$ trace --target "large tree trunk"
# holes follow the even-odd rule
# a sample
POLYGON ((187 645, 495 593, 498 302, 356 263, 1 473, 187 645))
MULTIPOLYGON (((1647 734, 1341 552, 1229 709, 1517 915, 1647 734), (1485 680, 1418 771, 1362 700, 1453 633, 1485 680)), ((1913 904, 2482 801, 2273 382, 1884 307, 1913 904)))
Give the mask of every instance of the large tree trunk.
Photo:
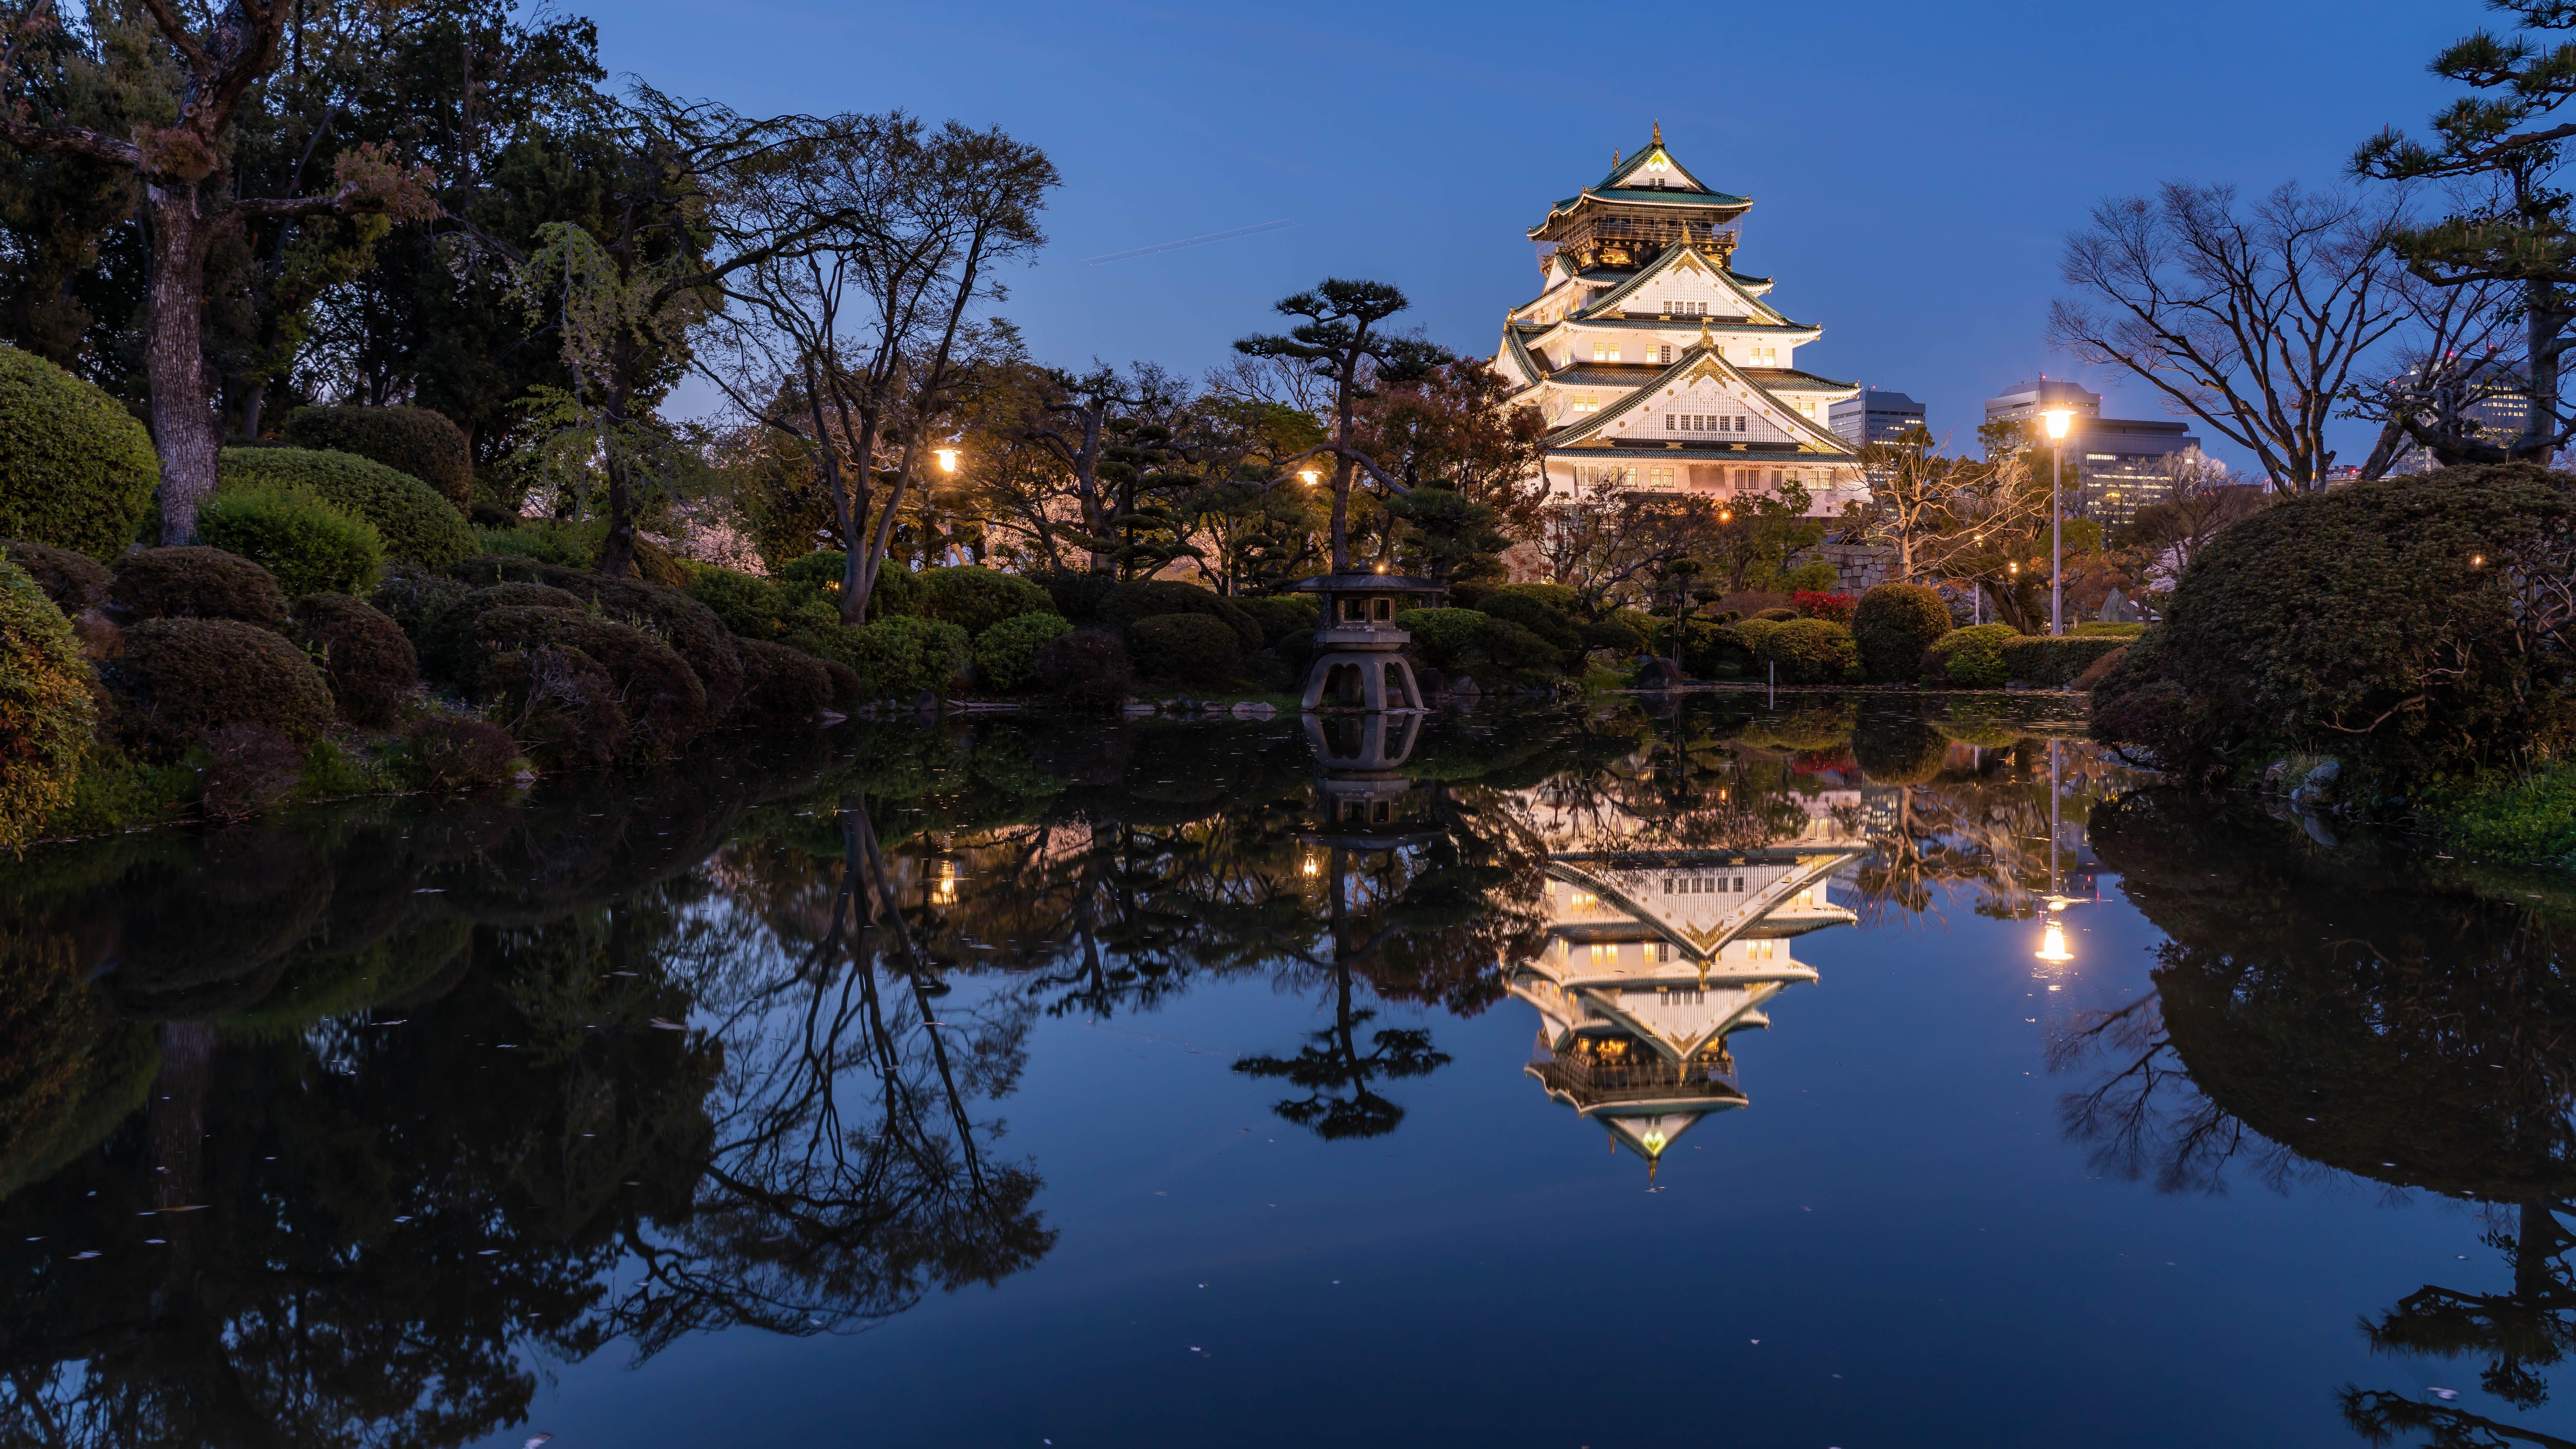
POLYGON ((199 210, 194 186, 153 184, 145 188, 149 255, 146 364, 151 427, 162 475, 160 494, 162 545, 195 544, 197 511, 215 490, 221 438, 205 373, 200 329, 204 307, 204 258, 215 227, 199 210))

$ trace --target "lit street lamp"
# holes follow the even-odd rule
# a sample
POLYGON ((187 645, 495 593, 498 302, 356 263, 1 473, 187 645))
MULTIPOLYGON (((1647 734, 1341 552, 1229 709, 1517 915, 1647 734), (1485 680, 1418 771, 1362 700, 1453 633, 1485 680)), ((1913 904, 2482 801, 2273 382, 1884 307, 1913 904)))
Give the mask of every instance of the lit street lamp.
POLYGON ((2062 542, 2061 486, 2063 442, 2069 432, 2073 411, 2065 409, 2052 409, 2041 413, 2052 448, 2052 635, 2063 635, 2062 542))
POLYGON ((953 446, 932 449, 937 459, 940 470, 945 473, 954 473, 957 468, 957 462, 962 450, 953 446))

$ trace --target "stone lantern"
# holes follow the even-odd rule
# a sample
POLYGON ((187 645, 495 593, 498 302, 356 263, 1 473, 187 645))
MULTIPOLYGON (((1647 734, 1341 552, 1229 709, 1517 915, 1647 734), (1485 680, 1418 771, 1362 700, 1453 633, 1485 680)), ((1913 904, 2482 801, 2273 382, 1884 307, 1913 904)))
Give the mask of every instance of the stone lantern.
POLYGON ((1380 572, 1344 572, 1304 579, 1292 586, 1295 592, 1321 594, 1324 617, 1314 636, 1316 652, 1310 661, 1300 708, 1310 711, 1325 707, 1357 708, 1373 712, 1425 709, 1421 693, 1401 649, 1410 642, 1409 633, 1394 624, 1395 615, 1407 609, 1438 606, 1446 592, 1445 586, 1425 578, 1380 572))

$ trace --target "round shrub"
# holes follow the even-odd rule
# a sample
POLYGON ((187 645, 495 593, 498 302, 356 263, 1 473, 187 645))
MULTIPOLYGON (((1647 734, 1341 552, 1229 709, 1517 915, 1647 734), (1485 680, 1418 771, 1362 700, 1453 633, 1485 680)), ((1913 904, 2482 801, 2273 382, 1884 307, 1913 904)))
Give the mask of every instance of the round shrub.
POLYGON ((350 453, 271 448, 232 448, 222 452, 219 468, 219 488, 305 489, 335 509, 375 526, 388 559, 438 566, 453 564, 475 553, 474 537, 460 512, 420 479, 350 453))
POLYGON ((1925 682, 1968 688, 1991 688, 2000 686, 2012 677, 2001 651, 2008 641, 2022 637, 2012 626, 1997 623, 1952 630, 1938 638, 1922 658, 1922 676, 1925 682))
POLYGON ((1039 678, 1049 698, 1073 707, 1094 709, 1116 707, 1136 685, 1134 670, 1123 639, 1108 630, 1077 628, 1052 640, 1040 650, 1036 661, 1039 678))
POLYGON ((402 705, 419 683, 416 649, 393 619, 371 606, 345 595, 324 593, 302 597, 295 602, 292 635, 319 662, 341 717, 360 726, 388 727, 398 719, 402 705))
POLYGON ((1148 616, 1135 621, 1129 628, 1131 653, 1144 676, 1151 681, 1211 685, 1227 680, 1242 668, 1241 637, 1220 618, 1208 613, 1175 613, 1148 616))
POLYGON ((484 610, 472 622, 471 637, 482 666, 476 672, 477 691, 532 724, 547 715, 559 718, 561 727, 546 737, 560 752, 568 747, 600 760, 666 757, 704 729, 712 711, 702 682, 679 654, 643 630, 581 610, 555 607, 504 606, 484 610))
POLYGON ((1441 670, 1455 670, 1482 657, 1481 641, 1485 626, 1503 622, 1469 608, 1425 608, 1402 611, 1396 615, 1393 623, 1410 634, 1426 662, 1441 670))
POLYGON ((1026 578, 983 567, 963 566, 928 569, 917 576, 921 588, 913 613, 954 624, 976 637, 1008 618, 1053 612, 1053 601, 1044 588, 1026 578))
POLYGON ((734 636, 712 610, 676 589, 515 558, 489 556, 467 560, 450 571, 457 577, 479 587, 505 582, 532 582, 563 589, 609 618, 635 625, 662 639, 688 666, 700 680, 710 718, 723 718, 739 697, 745 680, 734 636))
POLYGON ((110 588, 111 603, 121 614, 138 619, 171 618, 233 619, 271 629, 283 627, 288 617, 288 600, 273 576, 256 562, 220 549, 201 546, 178 546, 135 550, 118 559, 110 588))
POLYGON ((1583 648, 1581 634, 1575 622, 1562 611, 1548 603, 1538 590, 1560 590, 1570 598, 1573 591, 1558 586, 1516 585, 1497 591, 1478 602, 1475 607, 1478 611, 1516 624, 1545 640, 1560 653, 1570 654, 1583 648))
POLYGON ((327 592, 347 593, 372 588, 382 572, 385 548, 374 526, 340 512, 311 492, 298 488, 237 487, 221 491, 200 508, 197 534, 207 545, 233 552, 264 566, 288 594, 327 592))
POLYGON ((2002 655, 2009 678, 2043 686, 2060 686, 2069 684, 2105 656, 2122 651, 2129 641, 2125 638, 2098 636, 2026 636, 2005 642, 2002 655))
POLYGON ((1792 608, 1801 616, 1819 618, 1848 625, 1855 608, 1855 601, 1852 595, 1845 593, 1808 590, 1795 593, 1792 598, 1792 608))
POLYGON ((1871 683, 1909 683, 1919 678, 1925 653, 1953 627, 1947 605, 1937 590, 1920 585, 1888 583, 1871 588, 1863 594, 1852 612, 1851 626, 1864 674, 1871 683))
POLYGON ((1623 656, 1641 654, 1646 648, 1646 636, 1631 620, 1614 617, 1577 626, 1578 637, 1585 649, 1607 649, 1623 656))
POLYGON ((1579 592, 1570 586, 1544 583, 1521 583, 1505 585, 1493 591, 1488 598, 1506 597, 1527 599, 1559 614, 1569 614, 1577 608, 1580 600, 1579 592))
POLYGON ((2524 590, 2576 574, 2576 479, 2526 464, 2452 468, 2419 477, 2380 480, 2290 499, 2226 529, 2197 556, 2176 586, 2160 625, 2138 638, 2093 695, 2097 736, 2147 747, 2167 770, 2201 779, 2293 751, 2335 756, 2380 788, 2400 788, 2551 753, 2568 727, 2566 692, 2576 673, 2574 643, 2527 601, 2524 590))
POLYGON ((1935 779, 1944 765, 1949 741, 1917 715, 1864 714, 1858 719, 1851 743, 1855 761, 1871 782, 1883 786, 1916 785, 1935 779))
POLYGON ((473 503, 473 462, 470 441, 459 427, 438 412, 411 406, 377 407, 300 407, 288 415, 283 431, 301 449, 330 450, 355 455, 423 481, 462 515, 473 503))
POLYGON ((1023 692, 1037 682, 1037 656, 1047 643, 1071 631, 1070 622, 1051 612, 1025 613, 996 624, 982 632, 974 641, 974 659, 980 678, 988 688, 1007 693, 1023 692))
POLYGON ((18 538, 108 560, 136 538, 150 511, 159 480, 157 459, 147 430, 107 393, 16 347, 0 343, 0 537, 18 538))
POLYGON ((1785 623, 1801 617, 1794 608, 1784 607, 1771 607, 1759 611, 1751 617, 1765 621, 1785 623))
POLYGON ((807 654, 824 669, 828 683, 830 708, 845 715, 869 701, 864 681, 853 668, 837 659, 807 654))
POLYGON ((971 640, 959 626, 940 621, 897 615, 846 632, 845 662, 858 672, 869 697, 909 701, 925 690, 944 693, 972 660, 971 640))
POLYGON ((491 788, 510 782, 518 747, 508 732, 488 722, 458 715, 429 715, 412 721, 405 729, 396 765, 407 782, 419 789, 436 790, 491 788))
POLYGON ((1735 625, 1692 620, 1683 630, 1679 659, 1686 674, 1703 679, 1739 679, 1753 671, 1753 652, 1735 625))
POLYGON ((747 676, 743 693, 727 722, 755 726, 777 726, 812 723, 833 702, 833 681, 821 661, 799 651, 768 641, 744 640, 739 647, 747 676))
POLYGON ((25 572, 67 618, 104 605, 111 574, 106 567, 83 553, 22 540, 0 540, 0 555, 25 572))
POLYGON ((1757 662, 1766 665, 1777 664, 1780 682, 1806 685, 1844 683, 1859 673, 1857 650, 1850 629, 1820 618, 1793 619, 1766 633, 1757 649, 1757 662))
POLYGON ((447 610, 468 591, 466 585, 446 574, 399 562, 388 565, 383 580, 369 601, 395 621, 417 643, 447 610))
POLYGON ((67 621, 23 569, 0 561, 0 848, 16 850, 50 813, 68 801, 95 724, 95 704, 89 687, 90 673, 67 621))
POLYGON ((243 722, 265 725, 302 747, 317 739, 332 716, 332 697, 327 683, 298 648, 276 632, 235 619, 168 617, 144 620, 126 631, 124 656, 109 668, 135 714, 130 728, 140 746, 163 755, 181 750, 221 725, 243 722))
POLYGON ((1262 631, 1266 647, 1277 648, 1294 636, 1309 635, 1319 626, 1321 618, 1320 602, 1315 596, 1286 595, 1280 596, 1236 599, 1234 604, 1258 623, 1262 631))
POLYGON ((530 607, 584 610, 585 602, 568 591, 541 584, 516 582, 463 591, 419 631, 419 663, 432 677, 461 683, 471 681, 480 665, 474 625, 483 613, 499 608, 530 607))
POLYGON ((744 639, 768 640, 776 638, 782 631, 789 602, 783 589, 766 579, 719 567, 703 567, 692 576, 683 591, 714 613, 730 632, 744 639))
POLYGON ((1114 574, 1086 569, 1059 568, 1040 571, 1031 578, 1050 594, 1055 612, 1078 625, 1086 625, 1099 620, 1101 606, 1118 582, 1114 574))
MULTIPOLYGON (((1202 588, 1172 581, 1152 580, 1119 584, 1103 598, 1099 611, 1103 620, 1127 628, 1147 617, 1193 613, 1219 621, 1235 634, 1239 653, 1257 652, 1265 643, 1261 626, 1232 602, 1202 588)), ((1145 665, 1146 651, 1141 647, 1130 650, 1140 665, 1145 665)))

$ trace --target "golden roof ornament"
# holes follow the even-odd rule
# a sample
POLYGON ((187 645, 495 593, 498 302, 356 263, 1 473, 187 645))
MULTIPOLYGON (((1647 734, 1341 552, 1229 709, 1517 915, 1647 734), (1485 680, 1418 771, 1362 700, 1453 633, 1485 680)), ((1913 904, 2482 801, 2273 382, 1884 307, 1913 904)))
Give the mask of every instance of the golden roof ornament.
POLYGON ((1713 342, 1707 318, 1703 314, 1700 325, 1700 334, 1698 340, 1698 346, 1705 348, 1711 346, 1713 342))
POLYGON ((1654 121, 1652 140, 1655 146, 1660 147, 1663 143, 1660 128, 1659 118, 1654 121))

